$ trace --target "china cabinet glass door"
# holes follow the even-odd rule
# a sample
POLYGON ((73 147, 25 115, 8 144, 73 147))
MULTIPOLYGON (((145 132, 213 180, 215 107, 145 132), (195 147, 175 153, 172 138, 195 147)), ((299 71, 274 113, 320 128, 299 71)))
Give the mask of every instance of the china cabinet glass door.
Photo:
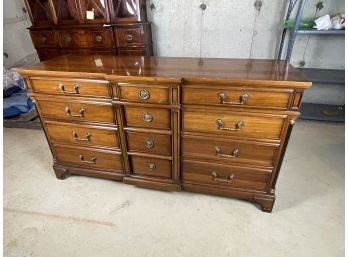
POLYGON ((108 17, 107 6, 106 0, 79 0, 82 15, 82 19, 83 23, 103 23, 108 21, 108 17))
POLYGON ((57 23, 60 24, 78 24, 79 22, 78 8, 77 4, 75 0, 53 0, 53 4, 55 9, 55 11, 57 18, 57 23))
POLYGON ((50 10, 50 1, 48 0, 26 0, 33 24, 36 24, 40 25, 45 24, 49 24, 54 22, 51 11, 50 10))
POLYGON ((113 21, 122 21, 129 22, 134 21, 132 22, 140 21, 140 19, 139 0, 112 0, 112 17, 113 21))

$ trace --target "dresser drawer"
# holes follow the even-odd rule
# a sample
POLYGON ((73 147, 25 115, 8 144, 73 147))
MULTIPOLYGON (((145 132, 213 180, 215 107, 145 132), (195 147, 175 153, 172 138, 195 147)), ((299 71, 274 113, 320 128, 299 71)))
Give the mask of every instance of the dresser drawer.
POLYGON ((132 132, 128 131, 127 134, 128 151, 150 153, 170 156, 171 154, 171 137, 170 135, 166 135, 147 133, 132 132))
POLYGON ((137 107, 129 106, 125 106, 124 109, 125 109, 126 125, 129 126, 146 127, 151 128, 166 129, 170 129, 170 109, 150 108, 137 107))
POLYGON ((116 172, 120 172, 123 170, 122 166, 121 153, 114 151, 106 151, 82 148, 78 148, 63 146, 54 146, 56 156, 59 162, 65 162, 92 168, 101 168, 115 171, 116 172))
POLYGON ((135 156, 131 156, 132 172, 134 174, 150 176, 166 178, 171 178, 171 161, 167 160, 160 159, 154 158, 141 157, 135 156))
POLYGON ((145 38, 144 29, 141 27, 137 27, 135 28, 119 28, 115 29, 115 37, 116 35, 117 46, 122 46, 120 47, 127 46, 132 46, 130 45, 136 46, 140 46, 145 44, 145 38))
POLYGON ((202 185, 214 186, 224 188, 246 189, 249 190, 266 191, 267 185, 271 176, 271 170, 240 167, 236 166, 211 163, 200 162, 196 161, 189 161, 185 160, 182 164, 182 178, 183 182, 194 183, 202 185))
POLYGON ((193 111, 187 110, 183 112, 183 131, 191 131, 213 133, 225 135, 229 135, 237 137, 246 138, 280 139, 283 126, 286 116, 278 115, 250 113, 240 112, 207 110, 193 111))
POLYGON ((78 125, 67 123, 45 122, 47 130, 48 136, 52 141, 67 143, 76 144, 74 143, 81 144, 88 146, 104 146, 108 147, 119 148, 118 133, 116 129, 98 127, 96 126, 88 126, 78 125))
POLYGON ((33 43, 36 48, 45 47, 54 47, 58 46, 58 43, 56 39, 55 32, 51 31, 30 31, 30 34, 33 41, 33 43))
POLYGON ((213 138, 201 137, 188 137, 184 136, 181 143, 182 147, 182 157, 191 157, 205 159, 209 159, 233 163, 241 163, 245 164, 266 166, 271 167, 275 166, 276 155, 278 150, 278 145, 250 142, 235 140, 225 140, 213 138))
POLYGON ((88 82, 76 80, 63 80, 59 79, 55 80, 46 80, 34 79, 30 81, 33 91, 37 93, 54 94, 68 95, 81 96, 104 97, 111 98, 109 84, 108 82, 99 81, 93 82, 88 82))
POLYGON ((58 32, 59 44, 62 47, 88 47, 89 45, 89 35, 88 31, 82 30, 71 30, 67 31, 60 31, 58 32))
POLYGON ((184 104, 199 104, 206 105, 208 104, 226 106, 239 106, 262 107, 282 109, 288 109, 291 97, 293 90, 268 90, 264 89, 244 88, 221 88, 213 86, 209 88, 196 86, 194 87, 184 87, 182 90, 182 100, 184 104))
POLYGON ((127 84, 119 83, 121 91, 121 100, 126 101, 136 102, 151 103, 159 103, 164 104, 169 103, 169 88, 165 86, 159 86, 161 85, 156 86, 140 85, 127 84))
POLYGON ((64 102, 48 100, 38 100, 38 104, 41 111, 43 117, 52 118, 71 120, 98 122, 105 123, 110 123, 115 124, 115 121, 113 109, 111 105, 100 105, 87 103, 73 102, 64 102))
POLYGON ((113 38, 112 31, 111 29, 107 29, 103 30, 90 30, 89 33, 89 41, 90 47, 112 47, 113 45, 113 41, 112 43, 113 38))

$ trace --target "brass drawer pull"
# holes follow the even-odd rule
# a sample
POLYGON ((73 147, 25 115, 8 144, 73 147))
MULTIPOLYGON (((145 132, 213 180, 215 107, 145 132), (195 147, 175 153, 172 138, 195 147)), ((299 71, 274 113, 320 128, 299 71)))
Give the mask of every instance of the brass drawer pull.
POLYGON ((64 39, 65 44, 71 43, 72 40, 71 36, 66 36, 64 39))
POLYGON ((42 35, 40 35, 40 42, 43 43, 47 42, 47 37, 46 37, 42 35))
POLYGON ((86 133, 85 138, 78 138, 78 136, 76 132, 74 131, 72 131, 73 138, 78 141, 88 141, 89 143, 91 135, 90 133, 86 133))
POLYGON ((148 163, 147 166, 150 170, 155 170, 156 169, 156 165, 153 163, 148 163))
POLYGON ((150 94, 146 89, 142 89, 140 90, 138 95, 140 99, 145 100, 149 99, 150 95, 150 94))
POLYGON ((221 119, 217 119, 216 122, 218 126, 219 131, 220 130, 237 131, 241 129, 245 124, 245 122, 243 121, 239 121, 235 124, 235 128, 226 128, 224 127, 225 125, 224 121, 221 119))
POLYGON ((84 117, 85 115, 86 110, 83 108, 80 109, 79 114, 75 113, 72 113, 67 105, 65 108, 65 112, 66 112, 68 116, 73 117, 84 117))
POLYGON ((220 100, 220 104, 227 104, 242 105, 248 100, 249 96, 247 93, 242 94, 239 99, 239 102, 229 102, 225 101, 226 96, 225 93, 221 92, 219 94, 218 92, 218 97, 220 100))
POLYGON ((127 34, 125 38, 126 38, 126 41, 132 41, 133 39, 133 35, 131 34, 127 34))
POLYGON ((219 146, 215 146, 216 156, 230 158, 236 158, 239 152, 239 150, 237 149, 232 150, 231 155, 226 154, 222 154, 221 151, 220 147, 219 146))
POLYGON ((213 170, 212 177, 213 175, 213 180, 218 182, 231 183, 232 183, 232 181, 234 177, 234 175, 232 174, 226 179, 222 178, 218 178, 218 176, 216 172, 214 171, 213 170))
POLYGON ((91 161, 85 161, 83 155, 78 156, 80 157, 80 159, 81 163, 94 164, 96 164, 96 157, 94 156, 92 156, 91 161))
POLYGON ((149 149, 154 147, 154 141, 150 139, 145 139, 144 144, 145 147, 149 149))
POLYGON ((95 41, 100 43, 100 41, 101 43, 103 39, 102 36, 98 35, 95 37, 95 41))
POLYGON ((62 93, 71 94, 79 94, 80 85, 79 84, 75 84, 73 88, 75 90, 73 91, 65 91, 65 87, 63 83, 60 83, 58 86, 62 93))
POLYGON ((143 120, 146 122, 151 122, 153 120, 153 116, 149 113, 145 113, 143 116, 143 120))

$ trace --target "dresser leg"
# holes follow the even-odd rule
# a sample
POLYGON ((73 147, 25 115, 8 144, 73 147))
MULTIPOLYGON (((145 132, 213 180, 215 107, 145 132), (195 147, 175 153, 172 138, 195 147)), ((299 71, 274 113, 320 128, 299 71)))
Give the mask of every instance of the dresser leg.
POLYGON ((275 196, 273 195, 257 195, 253 197, 252 202, 259 204, 261 206, 261 210, 264 212, 268 212, 271 213, 274 205, 275 200, 275 196))
POLYGON ((65 178, 66 173, 67 175, 67 169, 60 166, 56 164, 54 164, 53 167, 57 179, 64 180, 65 178))

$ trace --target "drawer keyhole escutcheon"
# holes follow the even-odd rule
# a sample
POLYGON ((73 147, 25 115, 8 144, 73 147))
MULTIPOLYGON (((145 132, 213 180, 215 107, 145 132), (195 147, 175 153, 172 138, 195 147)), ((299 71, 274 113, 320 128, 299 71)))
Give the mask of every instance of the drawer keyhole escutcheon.
POLYGON ((221 130, 235 131, 239 131, 245 124, 245 122, 243 121, 239 121, 236 123, 234 128, 223 127, 225 126, 225 122, 221 119, 217 119, 216 122, 217 126, 218 124, 218 129, 221 130))
POLYGON ((140 90, 138 95, 140 99, 145 100, 149 99, 150 95, 150 94, 146 89, 142 89, 140 90))
POLYGON ((67 91, 66 92, 65 87, 63 83, 60 83, 58 86, 58 87, 61 91, 62 93, 71 94, 79 94, 80 85, 79 84, 75 84, 73 87, 73 90, 75 91, 67 91))
POLYGON ((149 113, 145 113, 143 116, 143 120, 146 122, 151 122, 153 120, 153 116, 149 113))
POLYGON ((132 41, 133 39, 133 35, 131 34, 127 34, 125 38, 126 38, 127 41, 132 41))
POLYGON ((225 93, 221 92, 219 94, 218 92, 218 97, 220 100, 220 104, 227 104, 242 105, 248 100, 249 96, 249 94, 245 93, 242 94, 239 98, 239 102, 230 101, 232 102, 225 101, 226 96, 225 93))
POLYGON ((47 41, 47 37, 41 35, 40 37, 40 41, 41 43, 45 43, 47 41))
POLYGON ((148 163, 147 166, 150 170, 155 170, 156 169, 156 165, 153 163, 148 163))
POLYGON ((146 139, 144 142, 145 147, 149 149, 154 147, 154 141, 150 139, 146 139))
POLYGON ((73 117, 83 118, 85 115, 86 110, 83 108, 80 109, 79 113, 75 113, 71 112, 68 106, 65 107, 65 112, 66 112, 68 116, 73 117))
POLYGON ((85 138, 79 138, 77 133, 74 131, 72 131, 73 138, 78 141, 88 141, 89 143, 91 135, 90 133, 86 133, 85 138))
POLYGON ((72 39, 71 36, 66 36, 64 39, 64 41, 66 44, 71 43, 72 39))
POLYGON ((94 156, 92 156, 90 161, 86 161, 84 160, 84 156, 82 155, 79 156, 81 163, 94 164, 96 164, 96 157, 94 156))
POLYGON ((212 177, 213 175, 213 180, 218 182, 231 183, 232 183, 232 181, 234 177, 234 176, 232 173, 227 179, 223 178, 219 178, 217 173, 214 171, 213 170, 212 177))
POLYGON ((221 151, 221 150, 219 146, 215 146, 216 156, 230 158, 236 158, 239 152, 239 150, 237 149, 233 149, 231 153, 231 155, 226 154, 222 154, 221 151))

